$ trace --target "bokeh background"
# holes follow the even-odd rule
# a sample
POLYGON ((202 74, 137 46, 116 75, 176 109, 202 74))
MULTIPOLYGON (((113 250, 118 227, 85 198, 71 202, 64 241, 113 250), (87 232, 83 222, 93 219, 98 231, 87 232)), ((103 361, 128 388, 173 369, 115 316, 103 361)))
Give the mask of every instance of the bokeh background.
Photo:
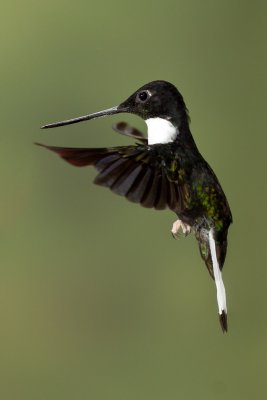
POLYGON ((0 335, 0 397, 5 400, 82 399, 172 400, 177 399, 265 399, 267 395, 266 232, 266 1, 260 1, 128 1, 16 1, 1 2, 1 124, 0 335), (216 171, 230 203, 234 219, 229 234, 229 251, 224 270, 224 278, 228 293, 229 333, 223 336, 218 323, 215 288, 200 257, 194 236, 174 242, 169 233, 175 214, 144 209, 91 183, 96 173, 91 168, 77 169, 65 163, 53 154, 33 145, 36 141, 48 144, 90 147, 127 144, 132 141, 113 132, 110 125, 122 118, 144 129, 144 122, 133 116, 116 116, 53 130, 40 131, 42 124, 100 110, 118 104, 140 86, 154 79, 165 79, 175 84, 183 94, 190 112, 194 137, 202 153, 216 171))

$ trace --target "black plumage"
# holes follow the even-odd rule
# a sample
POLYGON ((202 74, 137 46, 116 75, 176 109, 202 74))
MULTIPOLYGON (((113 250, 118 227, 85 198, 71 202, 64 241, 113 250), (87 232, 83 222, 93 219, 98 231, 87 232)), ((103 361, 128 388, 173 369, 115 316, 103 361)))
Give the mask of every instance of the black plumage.
MULTIPOLYGON (((215 281, 217 289, 220 321, 223 331, 227 331, 227 314, 224 290, 220 289, 221 280, 220 271, 223 267, 227 249, 227 236, 228 228, 232 220, 231 212, 225 195, 214 172, 199 152, 189 129, 189 117, 183 98, 176 88, 168 82, 160 81, 154 81, 142 87, 117 107, 76 119, 61 122, 44 126, 44 128, 59 126, 95 118, 100 116, 122 112, 130 112, 140 116, 147 121, 157 118, 175 135, 173 139, 163 143, 149 143, 146 137, 140 131, 124 122, 120 122, 114 126, 114 130, 141 142, 134 145, 105 148, 71 148, 48 146, 43 146, 53 151, 69 163, 79 167, 91 165, 97 169, 98 173, 94 181, 96 184, 110 188, 113 192, 145 207, 158 210, 169 209, 175 212, 178 218, 177 223, 173 228, 173 234, 181 227, 186 234, 192 229, 198 241, 201 256, 205 262, 211 276, 215 281)), ((167 135, 171 134, 166 130, 167 135)))

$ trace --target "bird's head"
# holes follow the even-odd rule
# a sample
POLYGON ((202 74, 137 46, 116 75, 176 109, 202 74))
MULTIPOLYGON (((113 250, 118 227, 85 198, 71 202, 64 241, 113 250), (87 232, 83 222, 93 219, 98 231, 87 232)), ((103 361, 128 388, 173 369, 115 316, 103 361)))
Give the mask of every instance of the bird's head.
POLYGON ((124 101, 117 106, 91 114, 76 118, 45 125, 41 128, 51 128, 66 125, 110 115, 121 113, 130 113, 139 116, 146 121, 152 119, 156 119, 166 120, 179 129, 182 125, 187 126, 189 121, 187 110, 182 96, 175 86, 168 82, 160 80, 156 81, 153 81, 143 86, 136 91, 124 101))

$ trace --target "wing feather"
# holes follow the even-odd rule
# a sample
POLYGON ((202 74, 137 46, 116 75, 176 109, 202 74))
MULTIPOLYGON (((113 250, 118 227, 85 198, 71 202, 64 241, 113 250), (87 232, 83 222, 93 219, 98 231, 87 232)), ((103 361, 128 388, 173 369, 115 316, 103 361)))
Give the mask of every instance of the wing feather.
POLYGON ((135 181, 131 188, 128 192, 127 195, 127 199, 133 202, 137 203, 141 203, 142 200, 144 196, 145 191, 150 189, 146 188, 151 185, 152 170, 150 166, 143 166, 142 164, 142 169, 139 176, 139 179, 135 181))
POLYGON ((169 181, 168 182, 168 200, 167 200, 169 208, 171 209, 175 209, 176 208, 178 203, 179 203, 179 196, 178 191, 175 184, 173 182, 169 181))
POLYGON ((168 204, 167 199, 167 179, 163 169, 162 169, 161 173, 159 176, 159 180, 158 189, 157 198, 155 206, 156 209, 159 210, 165 209, 168 204))
POLYGON ((148 142, 147 138, 145 136, 141 131, 125 122, 118 122, 113 125, 113 129, 117 132, 123 135, 136 139, 145 144, 149 143, 148 142))
POLYGON ((112 186, 111 189, 114 193, 121 195, 126 196, 129 191, 142 170, 142 166, 140 164, 134 163, 138 165, 132 165, 127 169, 125 170, 123 174, 119 176, 119 177, 112 186))
POLYGON ((125 159, 119 158, 119 159, 110 164, 99 173, 96 177, 94 181, 95 184, 111 187, 120 175, 127 167, 127 162, 125 159))
POLYGON ((175 211, 184 209, 184 198, 186 193, 183 182, 176 177, 172 165, 172 157, 169 152, 173 151, 171 146, 165 145, 163 154, 160 145, 149 146, 145 144, 117 147, 109 148, 69 148, 40 145, 56 153, 70 164, 80 167, 82 166, 93 165, 99 172, 94 181, 96 184, 110 188, 113 192, 126 197, 130 201, 138 203, 145 207, 161 210, 167 207, 175 211))
POLYGON ((142 206, 146 207, 147 208, 156 208, 156 202, 158 194, 159 179, 160 179, 158 171, 154 169, 145 191, 144 195, 141 201, 142 206))

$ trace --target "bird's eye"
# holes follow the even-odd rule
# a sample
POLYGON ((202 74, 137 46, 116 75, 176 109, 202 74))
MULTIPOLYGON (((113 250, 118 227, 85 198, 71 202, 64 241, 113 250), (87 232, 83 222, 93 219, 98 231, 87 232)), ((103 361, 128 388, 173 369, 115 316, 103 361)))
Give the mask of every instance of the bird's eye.
POLYGON ((146 101, 148 97, 148 93, 145 91, 143 91, 139 93, 138 96, 138 100, 142 102, 145 102, 146 101))

